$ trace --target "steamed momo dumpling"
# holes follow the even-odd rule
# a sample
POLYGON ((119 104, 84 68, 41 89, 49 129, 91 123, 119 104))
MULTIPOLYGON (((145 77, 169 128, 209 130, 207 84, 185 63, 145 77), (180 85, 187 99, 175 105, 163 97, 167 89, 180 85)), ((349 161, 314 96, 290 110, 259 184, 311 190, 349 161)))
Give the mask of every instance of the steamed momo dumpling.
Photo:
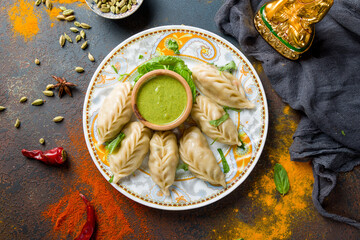
MULTIPOLYGON (((228 79, 229 76, 223 72, 219 71, 215 66, 203 63, 195 66, 192 70, 192 75, 196 86, 203 94, 212 99, 216 101, 219 105, 227 106, 239 109, 246 108, 250 109, 254 107, 254 104, 252 103, 246 98, 245 93, 242 88, 242 92, 238 90, 239 86, 240 85, 234 86, 231 80, 233 79, 228 79)), ((242 87, 240 83, 241 89, 242 87)))
POLYGON ((225 111, 216 102, 205 96, 196 96, 196 101, 192 108, 191 115, 197 124, 204 133, 211 138, 219 142, 230 145, 235 145, 242 146, 238 136, 238 132, 236 127, 231 118, 229 118, 217 127, 212 126, 209 121, 218 119, 225 115, 225 111))
POLYGON ((129 175, 141 166, 142 162, 149 150, 149 144, 151 136, 151 130, 139 122, 131 122, 126 125, 122 131, 125 135, 125 137, 122 141, 119 149, 108 157, 109 162, 111 171, 114 175, 113 182, 116 183, 122 178, 129 175))
POLYGON ((175 179, 175 175, 177 166, 179 161, 179 155, 177 141, 175 134, 170 131, 164 132, 156 132, 150 141, 150 154, 148 163, 150 171, 150 175, 154 182, 159 186, 161 190, 166 196, 170 196, 169 188, 173 183, 175 179))
POLYGON ((99 139, 99 144, 106 142, 113 139, 118 135, 125 124, 129 122, 132 115, 131 100, 131 84, 128 82, 124 82, 115 87, 111 92, 105 99, 100 109, 98 116, 97 123, 97 127, 99 139))
POLYGON ((185 131, 183 136, 180 141, 180 148, 179 150, 181 159, 187 164, 189 169, 196 177, 209 182, 210 184, 223 186, 225 189, 226 185, 225 177, 212 152, 205 137, 201 132, 199 128, 195 127, 191 127, 185 131))

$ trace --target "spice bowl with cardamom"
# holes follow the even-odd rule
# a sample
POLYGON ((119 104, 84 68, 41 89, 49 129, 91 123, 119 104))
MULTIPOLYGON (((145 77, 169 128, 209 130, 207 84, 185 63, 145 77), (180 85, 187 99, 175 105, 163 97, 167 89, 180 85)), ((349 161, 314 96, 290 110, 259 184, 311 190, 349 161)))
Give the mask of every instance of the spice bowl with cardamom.
POLYGON ((129 16, 135 12, 141 5, 143 1, 144 0, 86 0, 87 5, 91 8, 90 9, 98 15, 109 19, 120 19, 125 18, 129 16))

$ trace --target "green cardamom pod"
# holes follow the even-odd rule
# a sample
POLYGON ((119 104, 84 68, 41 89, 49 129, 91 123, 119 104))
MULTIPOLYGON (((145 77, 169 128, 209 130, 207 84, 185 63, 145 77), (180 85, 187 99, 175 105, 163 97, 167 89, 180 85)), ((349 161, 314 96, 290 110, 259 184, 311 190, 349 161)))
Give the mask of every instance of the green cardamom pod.
POLYGON ((64 34, 65 39, 71 43, 72 43, 72 39, 65 33, 64 34))
POLYGON ((80 35, 77 35, 75 39, 76 41, 77 42, 78 42, 82 39, 80 35))
POLYGON ((27 97, 20 97, 22 98, 18 101, 21 103, 23 103, 27 101, 27 97))
POLYGON ((69 15, 71 16, 68 16, 64 19, 69 22, 70 22, 75 20, 75 16, 74 15, 69 15))
POLYGON ((14 125, 14 127, 19 128, 20 127, 20 123, 21 123, 19 119, 17 119, 14 125))
POLYGON ((77 27, 81 27, 81 26, 80 22, 76 21, 75 20, 74 25, 77 27))
POLYGON ((42 3, 45 4, 46 0, 42 0, 42 3))
POLYGON ((80 31, 80 35, 84 40, 86 37, 86 35, 84 30, 82 30, 80 31))
POLYGON ((74 27, 70 27, 70 30, 75 33, 79 32, 79 30, 78 29, 74 27))
POLYGON ((110 8, 108 7, 102 7, 100 10, 101 12, 106 13, 110 12, 110 8))
POLYGON ((39 65, 40 63, 39 59, 36 58, 34 62, 35 62, 36 65, 39 65))
POLYGON ((43 94, 46 96, 50 97, 54 96, 54 95, 53 91, 47 90, 42 92, 44 93, 43 94))
POLYGON ((63 11, 67 10, 67 8, 63 6, 58 7, 63 11))
POLYGON ((120 14, 120 8, 118 7, 116 7, 116 11, 115 12, 116 14, 120 14))
POLYGON ((55 86, 54 84, 49 84, 46 86, 46 90, 52 89, 56 87, 55 86))
POLYGON ((39 141, 39 143, 43 145, 45 142, 44 138, 40 138, 39 141))
POLYGON ((74 12, 74 10, 70 9, 65 9, 67 10, 63 11, 63 15, 65 16, 69 16, 73 14, 74 12))
POLYGON ((127 5, 126 5, 122 7, 120 11, 120 13, 125 13, 128 9, 127 5))
POLYGON ((57 123, 58 122, 59 122, 63 121, 64 117, 60 116, 56 116, 58 117, 53 118, 53 121, 57 123))
POLYGON ((101 8, 102 2, 100 1, 97 3, 97 7, 100 8, 101 8))
POLYGON ((91 53, 89 51, 88 56, 89 60, 93 62, 96 60, 94 58, 93 55, 89 54, 91 53))
POLYGON ((59 42, 62 48, 64 45, 66 40, 64 36, 62 35, 61 34, 59 41, 59 42))
POLYGON ((42 0, 36 0, 35 5, 38 6, 42 3, 42 0))
POLYGON ((75 70, 76 72, 80 73, 84 72, 84 69, 81 67, 76 67, 75 70))
POLYGON ((88 44, 86 40, 81 46, 81 50, 82 48, 83 50, 87 48, 88 44))
POLYGON ((137 0, 132 0, 132 4, 134 5, 137 4, 137 0))
POLYGON ((66 19, 65 16, 61 15, 59 15, 56 17, 57 19, 62 21, 66 19))
POLYGON ((110 9, 111 12, 115 14, 116 10, 116 7, 115 6, 111 6, 110 9))
POLYGON ((38 99, 34 101, 31 103, 31 104, 35 106, 39 106, 43 104, 44 102, 44 100, 42 99, 38 99))
POLYGON ((45 3, 46 7, 50 10, 52 10, 53 5, 52 4, 50 1, 51 0, 46 0, 45 3))
POLYGON ((91 26, 85 23, 81 23, 81 27, 85 29, 90 29, 91 27, 91 26))
POLYGON ((0 106, 0 112, 6 110, 6 107, 2 106, 0 106))
POLYGON ((124 5, 125 7, 126 1, 127 0, 121 0, 121 2, 120 2, 118 7, 122 8, 124 5))

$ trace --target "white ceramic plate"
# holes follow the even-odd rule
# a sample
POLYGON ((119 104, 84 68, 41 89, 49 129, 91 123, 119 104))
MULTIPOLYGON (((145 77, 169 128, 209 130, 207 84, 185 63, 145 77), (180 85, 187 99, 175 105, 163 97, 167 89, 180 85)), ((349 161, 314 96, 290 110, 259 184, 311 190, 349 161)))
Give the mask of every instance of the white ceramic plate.
MULTIPOLYGON (((119 79, 122 74, 127 74, 121 81, 132 81, 137 75, 137 67, 158 54, 169 55, 174 55, 172 51, 167 48, 167 40, 172 39, 179 43, 180 56, 191 70, 194 65, 203 62, 213 63, 217 65, 224 65, 232 60, 236 63, 237 67, 235 74, 242 84, 246 92, 248 99, 256 105, 255 109, 238 112, 230 111, 230 116, 236 125, 244 145, 244 148, 217 143, 212 144, 211 148, 222 169, 222 163, 217 149, 221 148, 226 157, 230 170, 226 175, 227 188, 215 186, 194 177, 189 171, 177 170, 176 179, 170 190, 171 196, 165 197, 149 175, 148 158, 144 159, 142 166, 131 175, 120 180, 117 184, 112 183, 113 187, 131 199, 147 206, 167 210, 183 210, 201 207, 219 200, 237 188, 248 176, 256 164, 261 154, 266 138, 268 126, 268 110, 265 93, 260 80, 253 67, 243 54, 239 50, 226 40, 208 31, 194 27, 173 25, 175 26, 165 26, 149 29, 135 35, 124 41, 111 51, 98 67, 89 85, 84 102, 83 115, 83 125, 86 142, 91 156, 95 164, 105 179, 109 180, 112 173, 107 165, 103 147, 98 147, 96 126, 97 115, 104 99, 116 85, 120 83, 119 79), (112 65, 117 68, 118 74, 114 70, 112 65)), ((211 138, 207 138, 209 143, 213 142, 211 138)), ((180 127, 180 131, 185 130, 180 127)))

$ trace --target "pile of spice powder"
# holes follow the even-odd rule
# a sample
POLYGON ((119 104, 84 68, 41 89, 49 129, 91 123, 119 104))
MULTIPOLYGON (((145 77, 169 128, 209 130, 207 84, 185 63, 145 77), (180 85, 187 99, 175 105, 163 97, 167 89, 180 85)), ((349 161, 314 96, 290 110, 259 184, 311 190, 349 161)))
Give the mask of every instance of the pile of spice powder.
POLYGON ((22 36, 25 41, 31 40, 39 31, 39 27, 38 24, 41 19, 40 12, 35 11, 35 7, 34 2, 30 2, 23 0, 19 0, 14 2, 14 4, 10 6, 8 13, 9 19, 15 36, 22 36))
MULTIPOLYGON (((291 118, 294 114, 290 107, 286 106, 284 109, 284 114, 278 118, 275 127, 276 138, 281 140, 277 141, 277 146, 269 148, 269 159, 273 167, 276 163, 280 163, 287 171, 290 183, 290 190, 286 196, 280 196, 276 190, 273 177, 274 173, 272 168, 256 182, 248 196, 252 201, 252 209, 260 208, 259 213, 251 220, 246 223, 240 220, 235 216, 231 217, 225 225, 220 225, 214 228, 209 238, 214 239, 236 239, 240 238, 249 239, 291 239, 292 228, 301 217, 311 220, 315 213, 310 209, 313 180, 311 164, 307 162, 303 163, 291 161, 288 149, 292 142, 292 136, 296 129, 297 125, 291 118)), ((234 215, 238 214, 239 210, 235 208, 234 215)))

